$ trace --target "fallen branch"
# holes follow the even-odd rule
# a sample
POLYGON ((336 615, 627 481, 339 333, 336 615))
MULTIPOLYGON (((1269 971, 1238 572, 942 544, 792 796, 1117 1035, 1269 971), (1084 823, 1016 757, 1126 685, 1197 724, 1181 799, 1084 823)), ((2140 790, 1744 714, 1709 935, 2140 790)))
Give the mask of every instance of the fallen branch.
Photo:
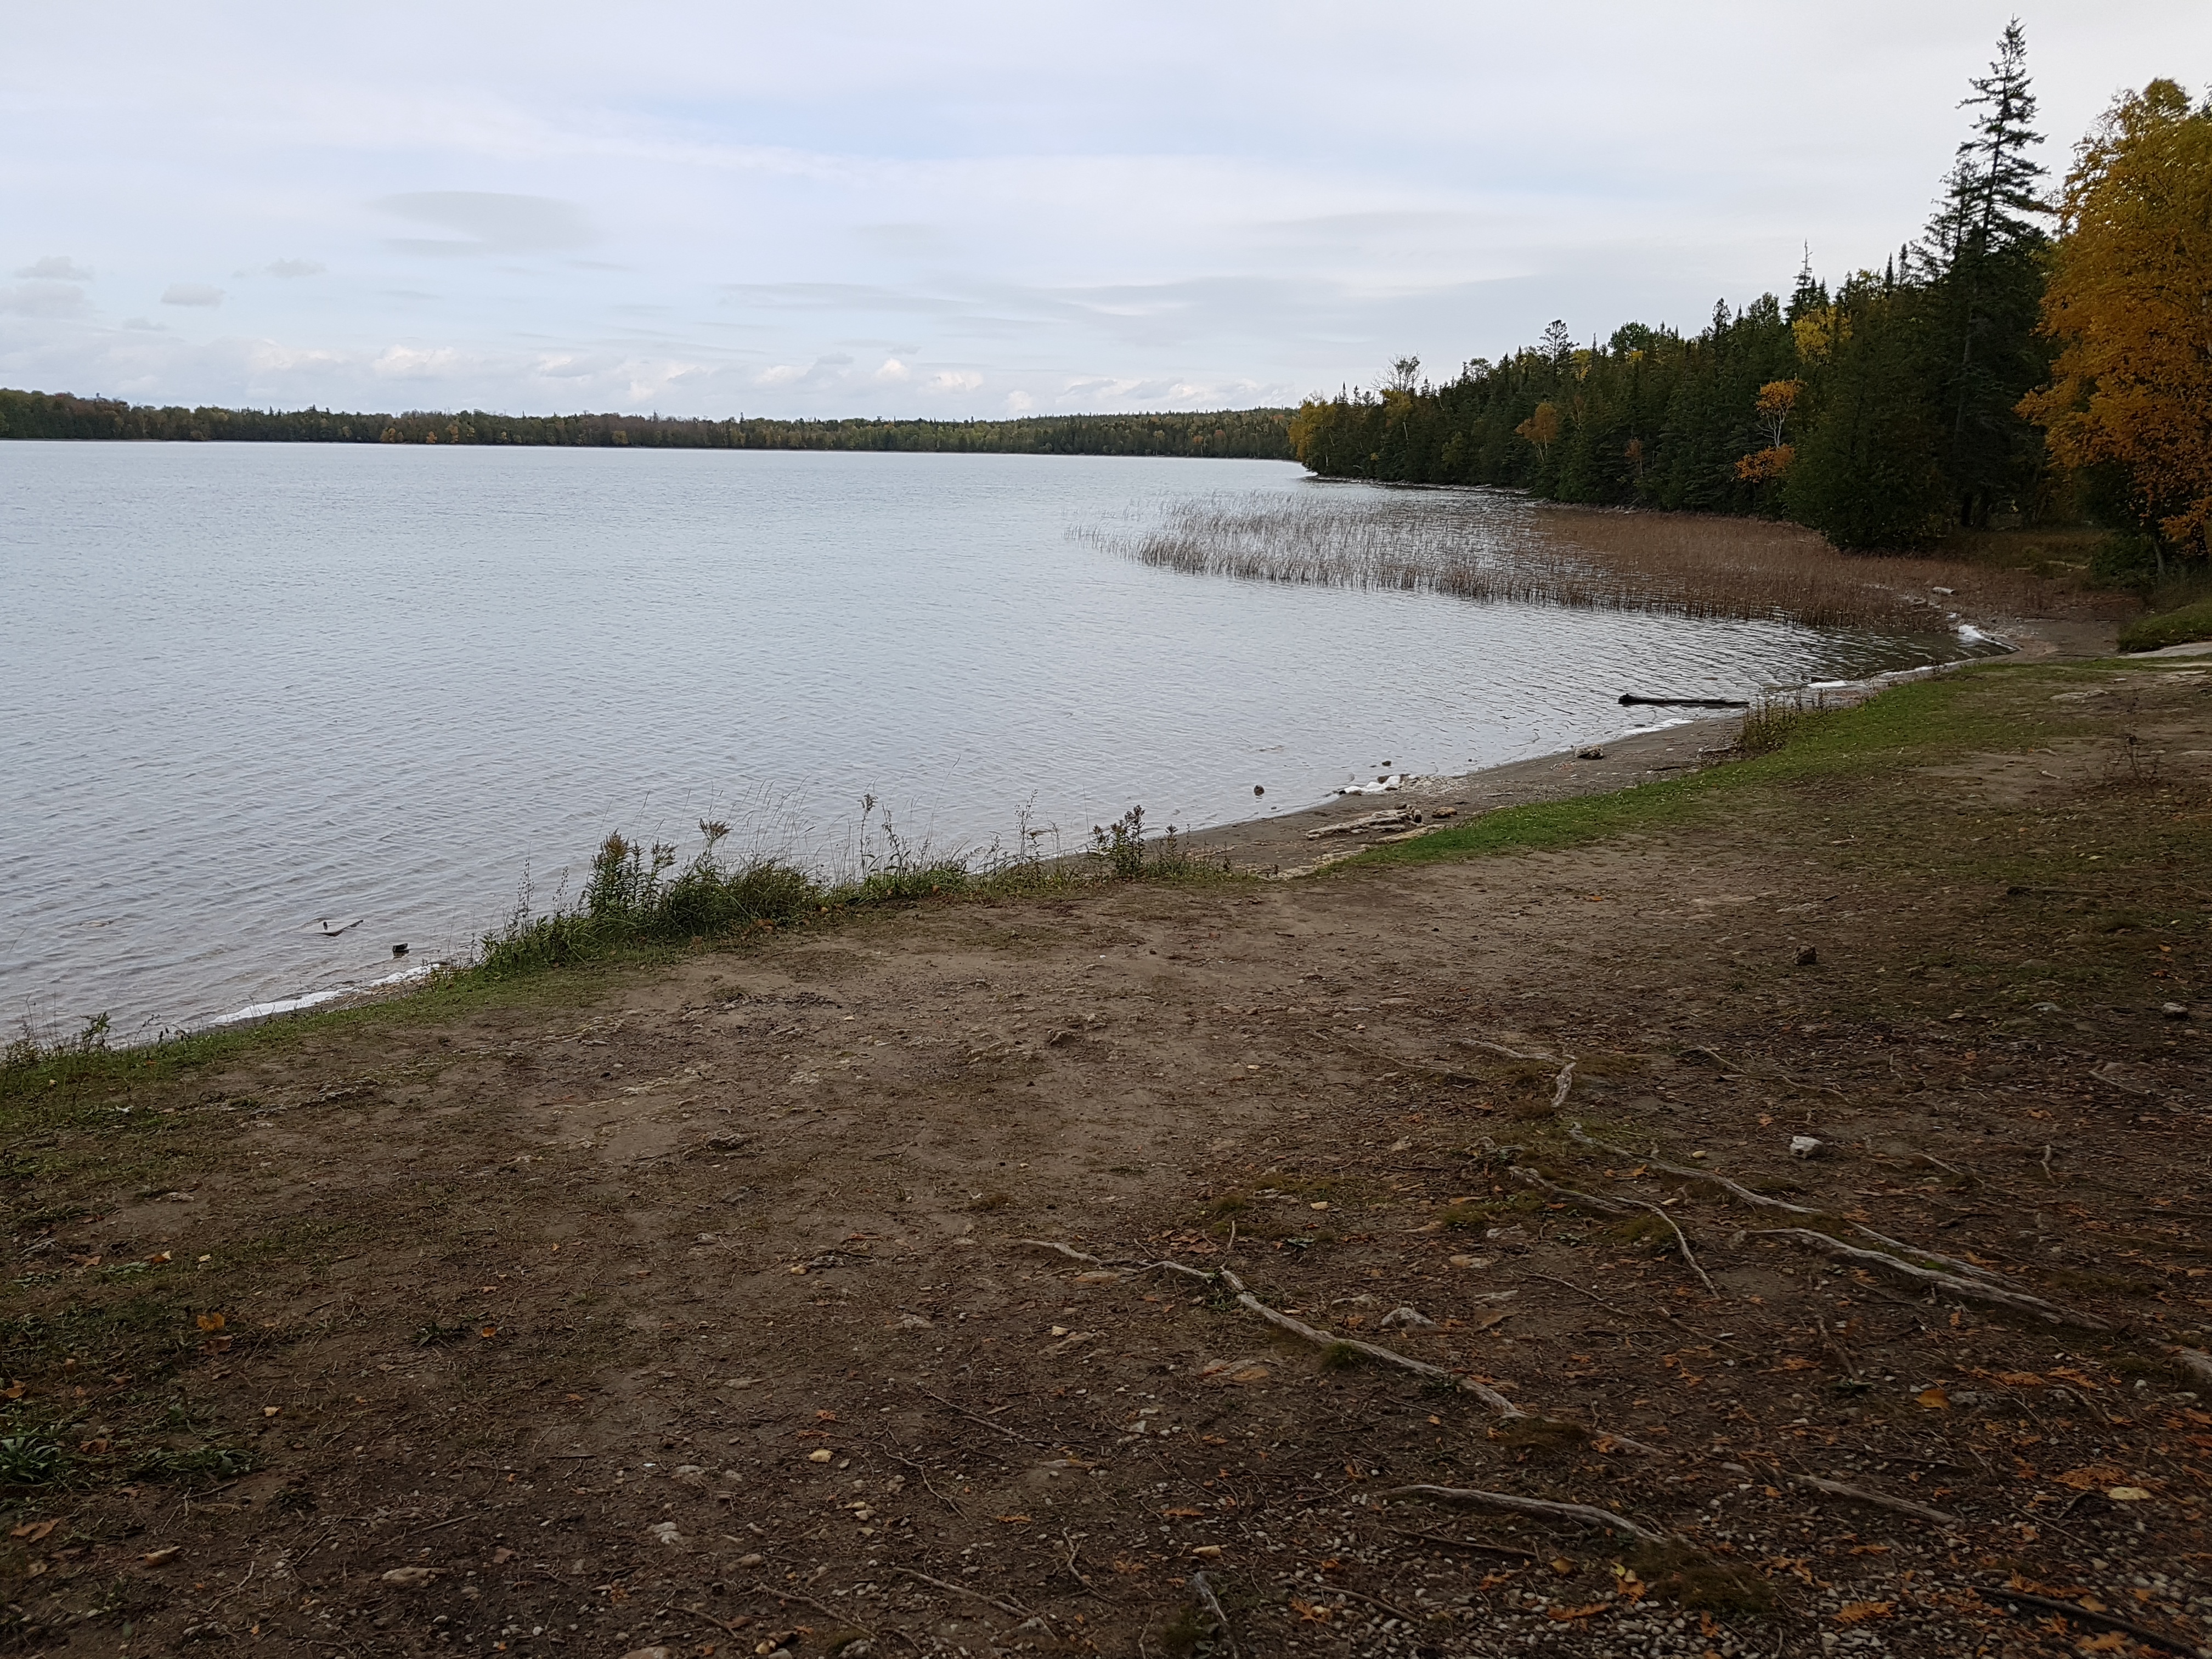
POLYGON ((1614 1200, 1559 1186, 1525 1166, 1516 1165, 1504 1171, 1509 1177, 1561 1200, 1597 1213, 1625 1217, 1632 1212, 1632 1206, 1614 1200))
POLYGON ((2109 1613, 2096 1613, 2071 1601, 2008 1589, 1993 1589, 1977 1592, 1988 1601, 2006 1604, 2011 1610, 2033 1609, 2057 1613, 2090 1626, 2120 1632, 2154 1647, 2194 1659, 2207 1659, 2206 1650, 2109 1613))
POLYGON ((1227 1614, 1202 1570, 1193 1573, 1188 1585, 1201 1606, 1213 1620, 1229 1655, 1229 1659, 1237 1659, 1237 1650, 1232 1630, 1227 1614))
POLYGON ((1458 1488, 1418 1484, 1378 1494, 1386 1498, 1413 1498, 1442 1504, 1489 1508, 1533 1517, 1597 1528, 1651 1542, 1664 1542, 1666 1536, 1616 1514, 1593 1506, 1532 1498, 1470 1488, 1458 1488))
MULTIPOLYGON (((1273 1325, 1324 1349, 1344 1348, 1475 1395, 1503 1418, 1520 1418, 1529 1414, 1492 1388, 1442 1368, 1364 1340, 1334 1335, 1305 1323, 1265 1304, 1251 1293, 1232 1272, 1224 1267, 1217 1275, 1233 1292, 1238 1304, 1273 1325)), ((1163 1267, 1176 1265, 1164 1262, 1153 1265, 1163 1267)))
MULTIPOLYGON (((1018 1603, 1003 1601, 975 1589, 938 1578, 908 1567, 899 1567, 895 1570, 903 1576, 931 1585, 942 1590, 980 1601, 1010 1616, 1024 1620, 1038 1616, 1018 1603)), ((835 1610, 824 1608, 835 1616, 835 1610)))
POLYGON ((2070 1324, 2090 1330, 2109 1330, 2109 1323, 2092 1316, 2057 1306, 2039 1297, 1920 1267, 1883 1252, 1863 1249, 1806 1228, 1765 1229, 1759 1236, 1780 1238, 1805 1249, 1887 1272, 1916 1283, 1964 1297, 2032 1314, 2053 1324, 2070 1324))
MULTIPOLYGON (((763 1583, 756 1583, 756 1593, 785 1601, 795 1600, 809 1605, 840 1624, 861 1628, 872 1639, 880 1635, 878 1630, 859 1624, 848 1608, 842 1611, 802 1592, 788 1588, 773 1588, 763 1583)), ((920 1651, 921 1644, 907 1632, 896 1627, 885 1627, 920 1651)), ((699 1613, 711 1623, 720 1624, 710 1615, 699 1613)), ((731 1626, 721 1625, 725 1631, 736 1633, 731 1626)))

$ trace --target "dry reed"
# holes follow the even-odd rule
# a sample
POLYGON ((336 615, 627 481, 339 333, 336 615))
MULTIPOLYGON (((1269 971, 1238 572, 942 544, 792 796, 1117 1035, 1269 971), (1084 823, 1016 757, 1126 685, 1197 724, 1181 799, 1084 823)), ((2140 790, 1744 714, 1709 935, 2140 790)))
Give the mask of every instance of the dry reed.
POLYGON ((1443 592, 1455 597, 1741 620, 1784 620, 1818 628, 1868 627, 1908 633, 1947 631, 1953 611, 1985 617, 2047 615, 2062 604, 2065 585, 2023 572, 1940 559, 1841 555, 1813 531, 1770 521, 1691 514, 1559 507, 1486 491, 1364 491, 1282 496, 1218 497, 1175 505, 1159 522, 1118 544, 1140 562, 1187 572, 1290 583, 1443 592))

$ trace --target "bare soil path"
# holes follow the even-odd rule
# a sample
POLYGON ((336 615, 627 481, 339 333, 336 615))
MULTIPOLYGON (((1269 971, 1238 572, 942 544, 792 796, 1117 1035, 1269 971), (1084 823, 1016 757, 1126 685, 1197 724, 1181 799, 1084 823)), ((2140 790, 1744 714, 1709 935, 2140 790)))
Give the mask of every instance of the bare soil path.
POLYGON ((2206 1166, 2212 671, 2185 662, 2001 666, 1892 694, 1771 759, 1706 770, 1595 838, 1474 857, 1438 836, 1304 879, 1113 883, 1056 900, 939 902, 655 963, 441 993, 242 1038, 208 1062, 117 1058, 9 1074, 1 1586, 14 1644, 45 1653, 1227 1654, 2051 1654, 2207 1645, 2211 1413, 2212 1178, 2206 1166), (1443 1381, 1298 1338, 1239 1304, 1224 1266, 1260 1304, 1442 1370, 1443 1381), (1467 1490, 1618 1514, 1622 1529, 1421 1494, 1467 1490))

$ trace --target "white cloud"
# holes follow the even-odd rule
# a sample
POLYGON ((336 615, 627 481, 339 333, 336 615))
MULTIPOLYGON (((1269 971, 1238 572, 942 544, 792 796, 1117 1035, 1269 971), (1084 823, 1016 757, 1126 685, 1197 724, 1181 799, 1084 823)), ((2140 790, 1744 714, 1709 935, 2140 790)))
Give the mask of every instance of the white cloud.
POLYGON ((1028 413, 1035 408, 1035 400, 1030 393, 1020 390, 1016 390, 1008 393, 1005 400, 1006 409, 1009 414, 1018 416, 1028 413))
POLYGON ((878 380, 890 383, 902 382, 909 379, 911 372, 907 365, 896 357, 887 357, 875 373, 875 377, 878 380))
POLYGON ((395 345, 388 347, 368 364, 370 373, 380 378, 392 380, 427 380, 442 377, 463 365, 462 355, 452 348, 428 349, 395 345))
POLYGON ((226 296, 224 289, 203 283, 173 283, 167 288, 161 296, 161 304, 189 307, 216 307, 222 305, 226 296))
POLYGON ((19 278, 77 283, 88 283, 94 279, 91 270, 77 265, 72 258, 64 255, 49 255, 12 272, 19 278))
POLYGON ((437 255, 520 254, 556 251, 586 245, 594 239, 580 207, 574 203, 545 197, 479 191, 427 191, 387 196, 370 204, 381 211, 459 234, 442 238, 392 239, 388 245, 402 252, 437 255))
POLYGON ((325 274, 327 267, 318 261, 280 258, 264 267, 267 275, 281 278, 290 279, 304 278, 325 274))
POLYGON ((928 385, 933 390, 952 392, 970 392, 981 387, 984 377, 973 370, 947 371, 940 372, 931 377, 928 385))
POLYGON ((41 281, 27 283, 16 287, 0 289, 0 313, 32 318, 61 319, 78 315, 87 309, 84 290, 70 283, 41 281))

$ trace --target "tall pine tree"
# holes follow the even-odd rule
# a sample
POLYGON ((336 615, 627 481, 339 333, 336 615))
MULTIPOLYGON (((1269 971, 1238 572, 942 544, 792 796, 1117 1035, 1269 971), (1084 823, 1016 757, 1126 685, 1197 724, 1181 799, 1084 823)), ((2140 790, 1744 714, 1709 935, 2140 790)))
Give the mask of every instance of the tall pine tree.
POLYGON ((2025 35, 2016 18, 2005 27, 1988 76, 1974 78, 1962 107, 1977 111, 1972 135, 1961 143, 1941 204, 1913 257, 1914 274, 1928 290, 1925 313, 1934 397, 1941 412, 1940 458, 1958 523, 1977 526, 2008 504, 2031 501, 2041 458, 2038 434, 2015 410, 2021 398, 2048 378, 2050 352, 2038 334, 2046 235, 2039 222, 2048 211, 2037 195, 2045 171, 2029 155, 2042 138, 2031 128, 2037 105, 2027 71, 2025 35))

